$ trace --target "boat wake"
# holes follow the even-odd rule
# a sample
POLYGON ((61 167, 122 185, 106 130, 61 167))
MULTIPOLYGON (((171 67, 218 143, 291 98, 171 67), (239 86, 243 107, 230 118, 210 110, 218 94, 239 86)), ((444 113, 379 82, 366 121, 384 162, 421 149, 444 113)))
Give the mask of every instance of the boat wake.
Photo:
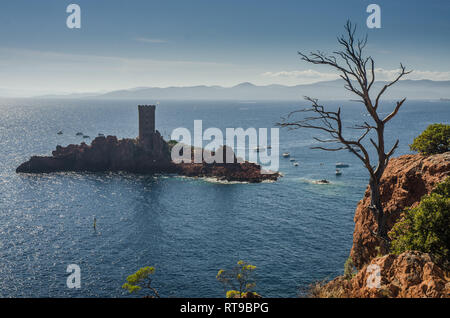
POLYGON ((316 179, 300 178, 300 182, 301 180, 302 182, 311 184, 326 185, 335 184, 335 183, 329 180, 321 179, 316 179))

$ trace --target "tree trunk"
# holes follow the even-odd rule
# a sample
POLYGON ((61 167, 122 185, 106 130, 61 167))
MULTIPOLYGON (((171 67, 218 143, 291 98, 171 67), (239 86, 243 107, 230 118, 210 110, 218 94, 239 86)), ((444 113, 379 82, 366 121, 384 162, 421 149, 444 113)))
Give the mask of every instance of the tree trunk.
POLYGON ((387 232, 387 217, 383 210, 382 203, 381 204, 380 186, 379 181, 373 180, 372 177, 369 183, 371 194, 371 209, 374 214, 377 224, 378 228, 377 229, 376 235, 379 240, 380 246, 380 253, 384 255, 385 254, 389 253, 389 246, 390 241, 387 232))

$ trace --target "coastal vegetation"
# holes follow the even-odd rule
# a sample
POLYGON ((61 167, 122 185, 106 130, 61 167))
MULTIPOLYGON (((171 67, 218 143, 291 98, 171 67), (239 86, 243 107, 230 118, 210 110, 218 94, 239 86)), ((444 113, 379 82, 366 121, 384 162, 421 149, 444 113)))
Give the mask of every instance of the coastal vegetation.
POLYGON ((140 269, 133 274, 128 276, 125 283, 121 287, 131 293, 135 293, 141 291, 143 288, 151 293, 146 297, 155 298, 161 298, 158 292, 152 285, 152 276, 155 272, 155 267, 147 266, 140 269))
POLYGON ((342 287, 340 286, 331 288, 328 286, 328 282, 327 280, 323 280, 321 281, 317 281, 310 284, 306 290, 305 294, 304 296, 308 298, 342 298, 343 296, 344 291, 342 287))
POLYGON ((178 144, 178 141, 174 140, 172 140, 172 139, 167 142, 167 143, 169 147, 169 151, 170 150, 177 144, 178 144))
POLYGON ((351 257, 348 257, 344 265, 344 278, 349 279, 351 279, 357 272, 355 267, 353 263, 353 261, 351 257))
MULTIPOLYGON (((239 260, 236 265, 230 270, 220 269, 216 275, 216 279, 223 284, 227 298, 260 298, 260 295, 253 291, 256 285, 254 277, 255 266, 243 260, 239 260)), ((126 282, 121 287, 131 293, 136 293, 142 290, 149 292, 150 294, 143 296, 149 298, 161 298, 158 292, 152 285, 153 279, 152 277, 155 272, 155 267, 151 266, 147 266, 140 269, 127 277, 126 282)))
POLYGON ((428 126, 419 136, 415 138, 413 142, 410 146, 411 150, 419 152, 425 155, 429 155, 443 153, 450 151, 450 125, 438 123, 428 126))
POLYGON ((240 259, 235 266, 230 270, 220 269, 216 276, 217 280, 223 284, 226 294, 226 298, 243 298, 260 297, 257 293, 253 291, 256 285, 254 278, 254 271, 256 270, 256 266, 250 264, 240 259))
POLYGON ((408 250, 416 250, 422 252, 429 253, 435 262, 440 265, 443 269, 450 270, 450 176, 445 181, 439 184, 430 194, 423 197, 417 207, 405 210, 402 219, 396 223, 390 233, 392 240, 392 252, 396 254, 400 254, 408 250))

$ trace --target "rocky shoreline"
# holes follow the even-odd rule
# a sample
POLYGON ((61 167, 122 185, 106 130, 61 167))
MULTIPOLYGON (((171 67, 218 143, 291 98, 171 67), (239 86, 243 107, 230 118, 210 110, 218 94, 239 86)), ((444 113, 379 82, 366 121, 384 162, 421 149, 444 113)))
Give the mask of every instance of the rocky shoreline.
POLYGON ((16 169, 16 173, 30 173, 75 172, 126 172, 142 174, 164 173, 177 174, 190 177, 209 177, 224 181, 231 181, 257 183, 268 180, 276 181, 280 175, 279 173, 264 173, 259 165, 245 161, 238 163, 236 159, 231 163, 175 163, 171 160, 169 144, 164 140, 157 130, 143 143, 136 139, 119 139, 114 136, 100 136, 94 139, 90 146, 83 142, 77 145, 72 144, 65 147, 57 146, 50 156, 33 156, 27 161, 23 163, 16 169))

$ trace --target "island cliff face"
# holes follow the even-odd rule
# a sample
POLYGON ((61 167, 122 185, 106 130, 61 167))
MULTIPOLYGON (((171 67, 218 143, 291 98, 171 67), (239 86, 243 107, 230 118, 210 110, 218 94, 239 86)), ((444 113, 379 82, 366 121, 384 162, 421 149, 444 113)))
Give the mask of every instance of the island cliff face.
POLYGON ((159 132, 155 132, 151 142, 146 146, 141 145, 136 139, 126 139, 118 140, 116 136, 98 137, 93 140, 91 146, 84 143, 77 145, 69 145, 66 147, 57 146, 51 157, 34 156, 28 161, 20 165, 15 171, 19 173, 43 173, 68 171, 83 172, 126 171, 136 173, 169 172, 173 170, 167 144, 160 135, 159 132))
POLYGON ((256 164, 247 162, 242 163, 208 164, 203 163, 199 164, 194 163, 188 164, 181 163, 177 165, 178 171, 179 174, 190 177, 212 177, 224 181, 246 182, 253 183, 258 183, 264 181, 275 181, 279 178, 279 173, 262 174, 260 166, 256 164))

